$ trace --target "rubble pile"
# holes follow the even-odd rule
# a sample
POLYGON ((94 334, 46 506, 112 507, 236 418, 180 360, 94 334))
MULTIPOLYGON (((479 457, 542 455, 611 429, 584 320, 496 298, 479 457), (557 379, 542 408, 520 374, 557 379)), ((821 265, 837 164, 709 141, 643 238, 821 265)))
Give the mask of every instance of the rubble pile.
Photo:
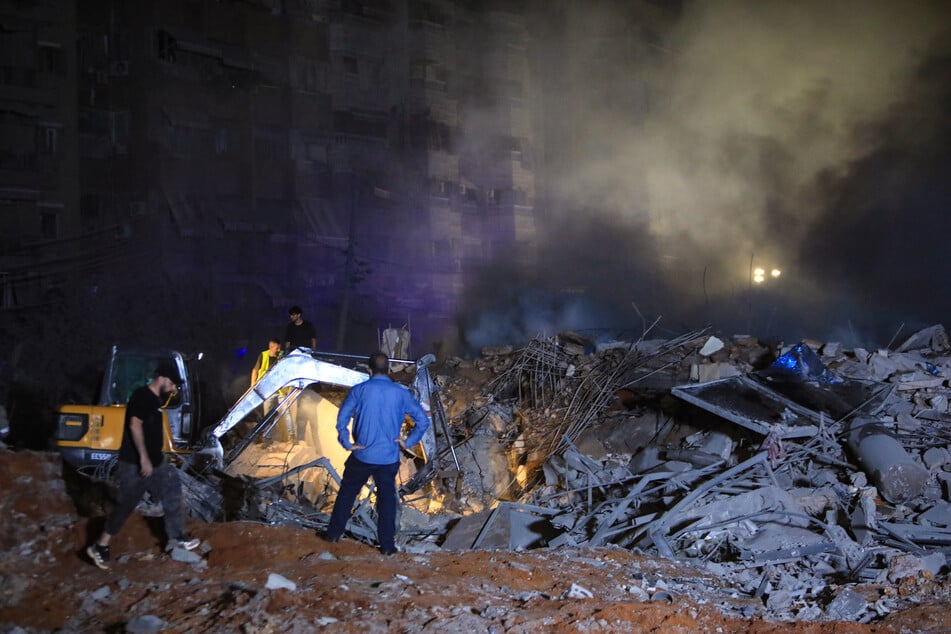
MULTIPOLYGON (((495 376, 464 412, 450 417, 455 450, 468 460, 460 466, 463 480, 479 474, 467 487, 480 501, 445 536, 444 548, 507 548, 615 546, 691 563, 730 583, 738 596, 756 599, 770 617, 791 620, 834 619, 868 622, 895 610, 948 569, 946 555, 951 545, 951 420, 949 413, 951 346, 941 325, 914 334, 896 349, 846 349, 839 344, 806 341, 776 350, 746 335, 725 341, 696 331, 668 341, 646 340, 595 345, 574 335, 530 341, 523 349, 488 349, 476 363, 495 376), (875 597, 852 590, 860 582, 881 588, 875 597)), ((751 605, 725 602, 721 608, 745 616, 751 605)))

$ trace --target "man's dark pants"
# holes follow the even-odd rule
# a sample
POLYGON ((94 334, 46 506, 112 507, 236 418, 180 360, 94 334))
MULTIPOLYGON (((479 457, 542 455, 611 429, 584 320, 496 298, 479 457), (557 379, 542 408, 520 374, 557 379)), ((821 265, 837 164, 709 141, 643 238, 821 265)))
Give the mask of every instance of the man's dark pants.
POLYGON ((381 465, 371 464, 360 461, 352 453, 346 461, 339 492, 336 499, 326 534, 327 538, 333 540, 339 539, 343 534, 357 496, 371 476, 376 486, 378 525, 378 539, 381 551, 390 552, 395 550, 397 495, 395 481, 399 468, 399 462, 381 465))
POLYGON ((181 483, 177 469, 163 460, 159 466, 155 467, 151 476, 147 478, 140 475, 140 465, 118 461, 118 476, 120 485, 117 503, 105 522, 105 532, 113 536, 117 534, 127 519, 132 514, 143 495, 147 490, 162 503, 164 512, 164 522, 168 540, 181 539, 183 534, 183 508, 181 483))

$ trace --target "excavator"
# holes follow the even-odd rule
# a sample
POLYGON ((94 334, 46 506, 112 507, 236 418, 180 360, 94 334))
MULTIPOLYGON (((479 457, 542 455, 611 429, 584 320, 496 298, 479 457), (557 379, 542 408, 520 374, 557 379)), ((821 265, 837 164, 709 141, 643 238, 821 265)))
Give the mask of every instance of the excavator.
POLYGON ((163 407, 164 439, 164 452, 171 454, 184 454, 192 452, 192 445, 197 436, 197 419, 200 409, 196 364, 201 355, 187 355, 171 349, 148 349, 113 345, 102 380, 98 401, 94 404, 64 405, 59 408, 57 418, 56 445, 64 460, 85 475, 102 475, 118 454, 122 439, 126 404, 133 391, 148 382, 152 372, 161 362, 172 363, 184 380, 178 391, 170 395, 163 407))
MULTIPOLYGON (((192 514, 210 521, 222 519, 261 519, 301 525, 312 525, 314 507, 326 504, 327 496, 335 494, 348 453, 336 442, 336 405, 308 388, 316 384, 347 388, 367 380, 368 374, 317 357, 327 354, 300 347, 282 358, 257 383, 249 388, 216 424, 201 426, 196 364, 200 357, 171 350, 147 350, 113 346, 97 405, 64 405, 59 408, 56 443, 65 461, 82 474, 96 480, 109 482, 121 446, 126 403, 133 390, 146 382, 159 362, 173 362, 184 382, 163 407, 164 451, 168 460, 180 468, 185 496, 192 514), (273 443, 266 438, 296 405, 298 421, 306 415, 306 425, 296 425, 304 432, 292 442, 273 443), (262 406, 275 396, 279 404, 261 417, 262 406)), ((408 450, 400 470, 400 492, 405 495, 418 490, 434 477, 437 452, 436 425, 453 454, 445 414, 438 396, 438 387, 427 369, 436 359, 431 353, 416 361, 390 360, 415 365, 415 379, 409 388, 432 421, 420 444, 408 450)), ((365 512, 362 532, 372 541, 375 532, 372 517, 365 512)))

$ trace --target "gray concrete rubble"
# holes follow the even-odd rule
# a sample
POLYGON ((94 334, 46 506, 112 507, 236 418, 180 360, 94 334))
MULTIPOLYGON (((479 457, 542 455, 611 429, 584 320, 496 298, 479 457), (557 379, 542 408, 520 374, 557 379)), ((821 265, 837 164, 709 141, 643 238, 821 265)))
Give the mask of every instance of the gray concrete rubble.
MULTIPOLYGON (((475 403, 450 421, 462 455, 467 455, 464 480, 478 478, 469 488, 487 505, 451 524, 441 543, 443 548, 512 548, 614 546, 693 563, 732 583, 738 596, 755 600, 769 616, 784 619, 872 621, 899 607, 895 592, 870 600, 849 585, 874 581, 885 586, 947 574, 951 539, 951 385, 951 347, 943 327, 934 326, 910 336, 895 348, 848 348, 837 342, 803 342, 790 346, 763 345, 750 336, 712 337, 699 330, 674 339, 582 345, 573 337, 568 345, 558 338, 534 340, 522 348, 494 349, 474 364, 494 376, 475 403)), ((748 609, 724 606, 720 609, 742 615, 748 609)))
MULTIPOLYGON (((439 420, 436 452, 428 457, 426 485, 402 488, 401 549, 415 554, 437 549, 532 549, 623 548, 696 566, 699 579, 715 577, 733 589, 717 607, 730 615, 786 619, 872 621, 902 606, 897 591, 873 599, 852 588, 872 581, 886 587, 946 575, 951 542, 951 349, 943 327, 935 326, 912 335, 894 349, 804 341, 789 346, 762 343, 752 336, 714 337, 701 329, 668 339, 594 342, 576 333, 535 339, 522 346, 488 347, 478 359, 449 358, 433 387, 433 411, 439 420)), ((340 479, 330 459, 292 447, 259 446, 247 440, 243 455, 250 464, 215 475, 217 483, 184 474, 184 487, 193 515, 323 529, 340 479)), ((631 593, 649 600, 701 599, 709 588, 666 580, 663 585, 631 584, 631 593)), ((348 527, 350 536, 373 544, 376 530, 372 487, 360 502, 348 527)), ((585 588, 577 585, 565 598, 587 599, 585 588)))

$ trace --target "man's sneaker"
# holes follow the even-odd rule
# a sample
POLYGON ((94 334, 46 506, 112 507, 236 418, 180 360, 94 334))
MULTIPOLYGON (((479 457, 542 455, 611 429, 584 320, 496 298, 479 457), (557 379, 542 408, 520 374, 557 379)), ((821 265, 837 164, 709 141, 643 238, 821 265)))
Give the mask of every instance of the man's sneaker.
POLYGON ((181 539, 183 540, 169 540, 169 541, 166 547, 166 551, 170 551, 177 548, 182 550, 189 551, 193 550, 198 547, 201 543, 199 539, 191 539, 187 540, 181 539))
POLYGON ((106 571, 109 568, 108 563, 110 559, 110 551, 109 546, 102 546, 97 543, 95 543, 86 548, 86 553, 97 567, 106 571))

